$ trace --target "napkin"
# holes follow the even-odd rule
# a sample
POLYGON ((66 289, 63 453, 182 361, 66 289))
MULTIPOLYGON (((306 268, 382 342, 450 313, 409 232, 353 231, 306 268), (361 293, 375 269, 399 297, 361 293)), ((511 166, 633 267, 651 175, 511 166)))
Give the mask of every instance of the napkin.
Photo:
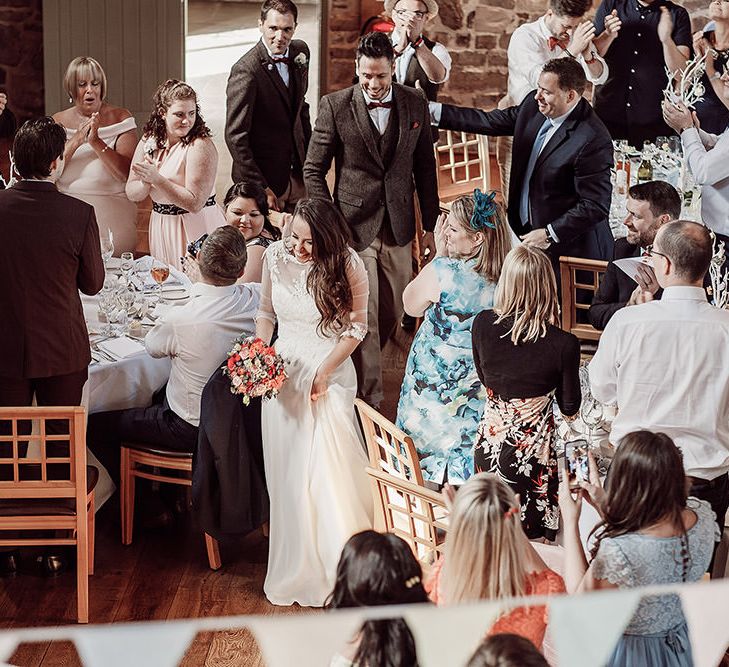
POLYGON ((649 263, 640 257, 629 257, 621 259, 615 260, 614 259, 613 264, 622 270, 629 277, 634 280, 637 273, 637 266, 640 264, 647 264, 649 263))
POLYGON ((98 347, 116 359, 120 360, 132 355, 145 351, 145 347, 140 343, 125 336, 110 339, 99 344, 98 347))

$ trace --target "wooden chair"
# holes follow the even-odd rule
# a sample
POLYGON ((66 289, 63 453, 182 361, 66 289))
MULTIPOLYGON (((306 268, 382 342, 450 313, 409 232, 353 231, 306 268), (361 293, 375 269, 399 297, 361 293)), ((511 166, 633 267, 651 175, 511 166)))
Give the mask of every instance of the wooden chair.
MULTIPOLYGON (((165 450, 138 442, 127 442, 122 444, 121 453, 120 483, 122 544, 129 545, 132 541, 135 503, 135 478, 142 478, 157 482, 192 487, 192 453, 165 450), (170 474, 176 471, 184 474, 177 476, 170 474)), ((205 532, 206 549, 210 568, 217 571, 222 565, 220 557, 218 541, 205 532)))
POLYGON ((89 610, 88 578, 94 571, 94 488, 98 479, 98 469, 86 465, 86 410, 81 407, 0 407, 0 514, 0 531, 46 532, 55 536, 21 537, 0 537, 0 547, 74 545, 77 553, 77 618, 79 623, 88 623, 89 610), (68 434, 58 435, 49 433, 49 424, 52 420, 58 426, 65 421, 68 434), (39 455, 22 456, 23 443, 39 447, 39 455), (21 433, 22 423, 30 420, 35 427, 30 435, 21 433), (48 451, 54 449, 62 448, 65 452, 48 451), (56 538, 56 531, 64 534, 56 538))
POLYGON ((411 437, 397 427, 377 411, 360 399, 355 399, 355 407, 364 431, 364 435, 371 466, 376 469, 413 482, 419 486, 424 486, 424 481, 416 449, 411 437))
POLYGON ((573 334, 582 340, 598 341, 602 333, 587 322, 578 322, 577 315, 579 311, 586 313, 589 309, 593 298, 599 287, 601 275, 606 271, 607 262, 599 260, 586 259, 562 256, 560 260, 560 276, 562 299, 561 307, 562 323, 562 329, 573 334))
POLYGON ((442 207, 449 208, 449 204, 463 194, 470 194, 476 187, 487 192, 490 188, 490 169, 488 145, 487 137, 483 136, 448 130, 441 130, 439 140, 435 147, 439 198, 442 203, 442 207))
POLYGON ((434 563, 444 550, 444 536, 448 526, 447 519, 448 512, 441 494, 375 468, 368 466, 366 470, 371 481, 376 508, 380 512, 382 521, 386 531, 397 535, 407 542, 425 569, 434 563))

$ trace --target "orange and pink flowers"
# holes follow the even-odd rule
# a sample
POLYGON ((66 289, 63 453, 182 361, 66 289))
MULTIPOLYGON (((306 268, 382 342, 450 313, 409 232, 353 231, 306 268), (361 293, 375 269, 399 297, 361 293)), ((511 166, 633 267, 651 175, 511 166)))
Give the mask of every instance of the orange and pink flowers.
POLYGON ((244 404, 248 406, 251 397, 273 398, 277 395, 287 376, 284 367, 284 360, 278 355, 273 347, 268 345, 260 338, 240 336, 235 342, 222 369, 224 373, 231 380, 231 393, 241 395, 244 404))

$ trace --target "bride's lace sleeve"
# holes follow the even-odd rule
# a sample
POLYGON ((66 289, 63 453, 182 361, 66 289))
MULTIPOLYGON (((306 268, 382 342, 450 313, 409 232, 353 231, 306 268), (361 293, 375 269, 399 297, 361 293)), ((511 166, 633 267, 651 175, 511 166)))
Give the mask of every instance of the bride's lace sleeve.
POLYGON ((264 254, 263 259, 261 279, 261 287, 259 309, 255 319, 267 320, 274 324, 276 321, 276 316, 273 308, 271 296, 271 273, 272 267, 268 266, 270 261, 275 263, 275 259, 269 249, 264 254))
POLYGON ((350 325, 341 333, 341 337, 351 337, 361 341, 365 338, 368 329, 367 318, 367 311, 369 292, 368 276, 363 261, 353 250, 347 270, 347 274, 352 294, 352 311, 350 315, 350 325))

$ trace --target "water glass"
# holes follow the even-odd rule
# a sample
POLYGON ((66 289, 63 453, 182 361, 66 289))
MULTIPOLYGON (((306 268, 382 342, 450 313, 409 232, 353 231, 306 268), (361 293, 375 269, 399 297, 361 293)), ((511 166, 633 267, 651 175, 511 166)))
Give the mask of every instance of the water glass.
POLYGON ((130 280, 130 277, 134 270, 134 260, 132 252, 125 252, 121 254, 121 262, 120 267, 122 275, 126 283, 128 284, 130 280))
POLYGON ((109 260, 112 256, 114 251, 113 234, 110 229, 108 232, 108 236, 101 238, 101 252, 103 260, 104 266, 105 271, 109 260))

